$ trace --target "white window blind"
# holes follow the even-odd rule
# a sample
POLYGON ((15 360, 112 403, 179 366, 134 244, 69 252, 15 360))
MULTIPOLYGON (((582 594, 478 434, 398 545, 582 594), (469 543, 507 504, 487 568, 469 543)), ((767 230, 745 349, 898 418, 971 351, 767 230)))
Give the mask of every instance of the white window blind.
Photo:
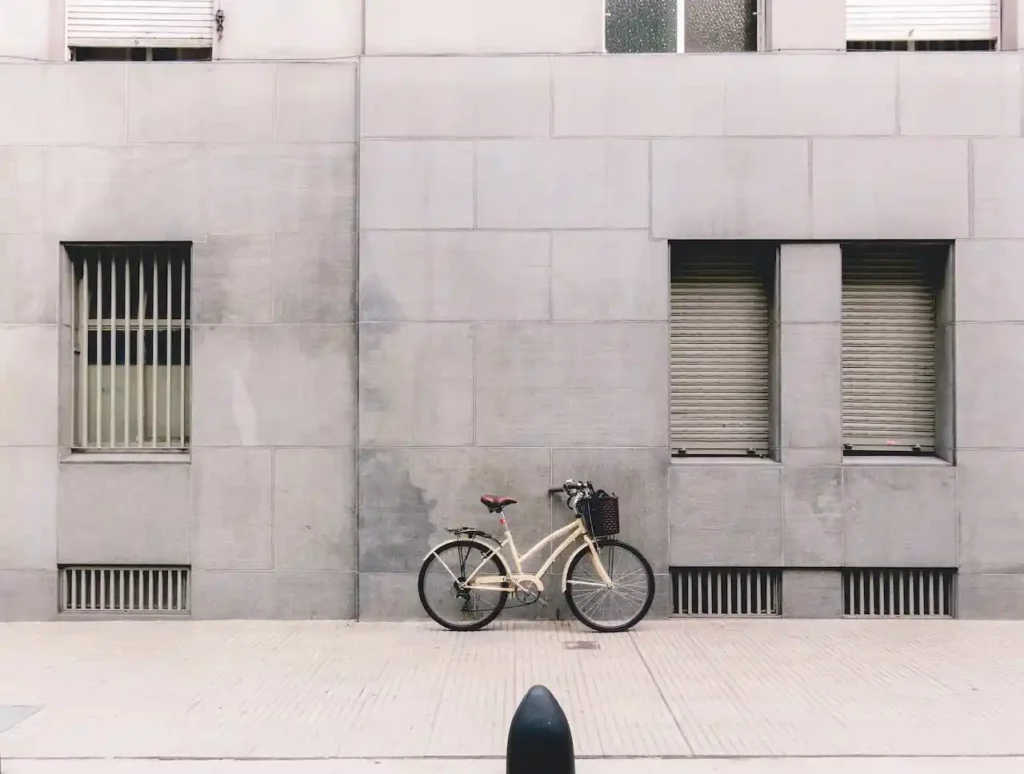
POLYGON ((1000 14, 1000 0, 847 0, 846 9, 847 41, 905 41, 994 40, 999 38, 1000 14))
POLYGON ((933 452, 935 448, 936 366, 936 306, 939 273, 946 253, 942 246, 899 246, 843 247, 842 335, 842 400, 844 444, 848 452, 933 452))
POLYGON ((774 252, 754 249, 694 251, 675 249, 672 262, 670 343, 671 350, 670 435, 674 453, 690 455, 767 455, 770 450, 770 322, 769 318, 771 281, 774 274, 774 252))
POLYGON ((190 335, 190 246, 178 244, 156 245, 67 245, 67 251, 73 266, 74 287, 73 298, 73 447, 79 450, 184 450, 190 445, 191 342, 190 335))
POLYGON ((215 23, 214 0, 67 0, 67 45, 71 47, 97 46, 102 47, 208 47, 212 45, 215 23))

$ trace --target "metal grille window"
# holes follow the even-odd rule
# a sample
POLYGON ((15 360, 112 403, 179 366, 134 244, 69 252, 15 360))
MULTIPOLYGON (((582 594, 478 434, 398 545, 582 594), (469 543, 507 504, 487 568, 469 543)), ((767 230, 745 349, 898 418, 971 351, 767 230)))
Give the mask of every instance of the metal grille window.
POLYGON ((59 610, 64 613, 126 613, 149 614, 186 613, 190 610, 190 575, 188 567, 131 567, 67 566, 60 569, 60 599, 59 610))
POLYGON ((773 569, 739 568, 672 568, 674 614, 687 616, 781 616, 781 571, 773 569))
POLYGON ((671 444, 675 455, 701 455, 766 456, 770 450, 770 297, 775 264, 773 248, 692 248, 673 250, 671 292, 671 369, 670 398, 671 444))
POLYGON ((893 453, 934 453, 936 433, 936 307, 939 279, 947 250, 946 246, 864 246, 848 245, 843 248, 842 331, 842 398, 844 451, 848 454, 888 452, 893 453))
POLYGON ((72 61, 120 61, 143 62, 178 61, 212 61, 212 48, 177 48, 103 47, 73 47, 70 51, 72 61))
POLYGON ((844 615, 855 617, 952 617, 954 613, 955 585, 956 571, 951 569, 886 569, 851 569, 843 571, 844 615))
POLYGON ((190 244, 111 245, 66 245, 73 268, 73 448, 80 450, 187 450, 190 440, 191 339, 190 334, 190 244))

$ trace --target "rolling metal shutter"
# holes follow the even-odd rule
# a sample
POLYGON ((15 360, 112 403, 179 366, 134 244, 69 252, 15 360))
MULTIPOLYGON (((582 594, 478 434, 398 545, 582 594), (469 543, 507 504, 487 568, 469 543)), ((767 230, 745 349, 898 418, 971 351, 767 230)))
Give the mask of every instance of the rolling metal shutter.
POLYGON ((73 47, 208 47, 212 45, 214 26, 214 0, 67 0, 67 45, 73 47))
POLYGON ((842 403, 844 444, 849 451, 935 451, 936 356, 936 272, 942 264, 942 248, 844 248, 842 306, 842 403))
POLYGON ((769 284, 774 264, 771 256, 763 253, 721 254, 673 257, 670 340, 671 358, 670 433, 673 452, 700 455, 727 455, 766 454, 770 451, 769 284))
POLYGON ((848 0, 846 4, 846 36, 848 41, 862 41, 918 40, 923 41, 950 40, 993 40, 999 38, 1000 16, 1000 0, 848 0))

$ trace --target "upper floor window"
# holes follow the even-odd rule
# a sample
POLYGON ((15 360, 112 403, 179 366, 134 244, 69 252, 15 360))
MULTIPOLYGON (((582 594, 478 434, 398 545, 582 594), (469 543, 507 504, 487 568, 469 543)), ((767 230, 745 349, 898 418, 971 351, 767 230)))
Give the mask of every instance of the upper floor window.
POLYGON ((848 50, 863 51, 927 51, 992 50, 996 48, 1000 24, 1000 0, 846 0, 846 34, 848 50))
POLYGON ((697 53, 758 51, 762 0, 606 0, 606 50, 611 53, 693 52, 697 53))
POLYGON ((167 61, 209 59, 216 27, 214 0, 67 0, 67 44, 74 60, 167 61), (183 49, 195 50, 195 55, 181 54, 183 49), (116 56, 116 50, 126 51, 123 56, 116 56))

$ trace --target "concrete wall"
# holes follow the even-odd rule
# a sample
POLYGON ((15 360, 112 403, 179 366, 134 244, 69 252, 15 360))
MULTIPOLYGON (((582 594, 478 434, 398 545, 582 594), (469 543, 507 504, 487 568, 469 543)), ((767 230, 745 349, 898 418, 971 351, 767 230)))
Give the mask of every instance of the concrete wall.
POLYGON ((58 563, 185 562, 194 568, 194 616, 349 617, 355 615, 355 172, 355 64, 84 64, 0 66, 0 100, 20 107, 0 117, 0 170, 6 183, 0 198, 0 356, 5 409, 0 420, 0 618, 48 618, 56 615, 55 572, 58 563), (190 459, 113 464, 64 460, 65 428, 57 420, 68 393, 58 345, 67 338, 59 298, 63 240, 172 240, 194 241, 193 448, 190 459))

